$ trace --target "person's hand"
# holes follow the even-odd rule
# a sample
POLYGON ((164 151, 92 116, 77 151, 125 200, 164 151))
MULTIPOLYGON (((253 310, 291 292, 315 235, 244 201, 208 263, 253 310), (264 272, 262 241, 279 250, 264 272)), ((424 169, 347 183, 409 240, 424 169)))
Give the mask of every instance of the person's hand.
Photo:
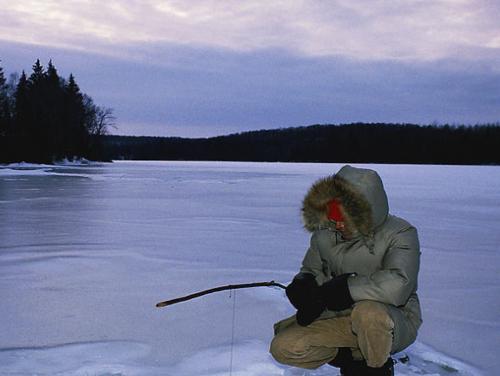
POLYGON ((318 285, 313 274, 307 273, 299 273, 293 280, 286 288, 286 294, 289 300, 293 306, 297 309, 301 309, 308 305, 311 300, 311 293, 318 289, 318 285))
POLYGON ((322 298, 325 303, 326 307, 330 310, 339 311, 350 308, 354 303, 348 287, 348 278, 354 273, 346 273, 330 280, 326 282, 320 287, 321 293, 322 298))
POLYGON ((286 289, 286 294, 292 304, 297 310, 296 318, 299 325, 303 326, 307 326, 320 316, 323 311, 325 310, 326 306, 322 298, 321 290, 316 281, 314 275, 307 273, 301 273, 295 277, 291 284, 286 289))
POLYGON ((299 308, 296 315, 297 323, 302 326, 307 326, 311 324, 315 320, 319 317, 326 308, 326 304, 322 297, 320 287, 316 287, 310 291, 307 302, 304 306, 299 308))

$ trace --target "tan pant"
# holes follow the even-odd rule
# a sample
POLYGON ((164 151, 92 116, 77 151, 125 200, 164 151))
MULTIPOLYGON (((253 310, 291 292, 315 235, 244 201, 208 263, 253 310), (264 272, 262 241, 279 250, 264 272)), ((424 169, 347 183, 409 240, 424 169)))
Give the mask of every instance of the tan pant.
POLYGON ((315 369, 333 360, 337 354, 338 348, 343 347, 351 348, 354 359, 366 359, 367 365, 371 367, 381 367, 392 353, 400 351, 413 342, 416 337, 416 330, 400 309, 382 303, 371 301, 360 301, 354 306, 350 316, 318 320, 306 327, 298 326, 294 316, 279 323, 277 333, 272 341, 270 351, 274 358, 281 363, 297 367, 309 369, 315 369))

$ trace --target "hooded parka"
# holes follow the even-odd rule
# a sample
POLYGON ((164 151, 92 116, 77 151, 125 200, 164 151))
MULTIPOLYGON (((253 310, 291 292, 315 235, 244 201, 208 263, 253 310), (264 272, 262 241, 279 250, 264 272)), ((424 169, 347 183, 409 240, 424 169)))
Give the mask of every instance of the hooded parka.
MULTIPOLYGON (((352 273, 348 280, 349 291, 354 301, 371 300, 387 304, 392 309, 400 310, 415 329, 410 338, 401 338, 404 347, 414 341, 418 329, 422 322, 419 301, 416 293, 420 254, 417 231, 410 223, 398 217, 389 214, 388 200, 381 180, 378 174, 372 170, 353 167, 346 165, 334 175, 318 180, 309 190, 303 201, 302 213, 305 228, 312 233, 310 246, 304 258, 300 272, 313 274, 319 286, 332 278, 348 273, 352 273), (346 224, 353 232, 349 239, 344 239, 327 216, 327 205, 333 199, 338 199, 342 204, 346 224)), ((350 315, 352 308, 341 312, 325 310, 319 319, 350 315)), ((395 331, 399 325, 395 321, 395 331)))

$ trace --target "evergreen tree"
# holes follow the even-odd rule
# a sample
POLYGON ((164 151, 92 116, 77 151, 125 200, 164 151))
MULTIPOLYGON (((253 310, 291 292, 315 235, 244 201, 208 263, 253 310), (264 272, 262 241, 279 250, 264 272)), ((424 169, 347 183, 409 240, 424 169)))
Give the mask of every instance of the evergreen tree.
POLYGON ((2 67, 0 65, 0 162, 5 162, 7 159, 7 135, 9 126, 11 119, 11 113, 8 92, 8 88, 2 67))
POLYGON ((30 144, 29 135, 31 130, 30 121, 31 104, 29 97, 29 82, 26 74, 23 70, 16 88, 14 99, 13 129, 11 134, 13 147, 12 154, 12 159, 18 161, 31 159, 33 152, 30 148, 30 144))
POLYGON ((15 93, 15 104, 14 115, 15 121, 18 126, 19 130, 17 133, 22 133, 23 127, 26 128, 25 120, 25 116, 28 111, 28 99, 29 91, 28 80, 25 72, 23 70, 17 85, 15 93))
POLYGON ((0 65, 0 137, 5 137, 7 133, 8 126, 10 121, 11 114, 10 103, 8 93, 8 88, 2 67, 0 65))
POLYGON ((28 144, 30 159, 33 160, 47 163, 52 161, 51 149, 50 130, 50 115, 48 114, 46 82, 46 73, 38 58, 32 68, 32 72, 28 80, 28 98, 27 119, 28 136, 26 140, 28 144))
POLYGON ((18 81, 17 74, 12 75, 7 84, 3 71, 0 66, 0 161, 28 161, 49 163, 57 159, 77 157, 89 157, 100 158, 99 144, 101 136, 105 134, 108 126, 112 125, 113 118, 112 109, 96 106, 91 98, 82 93, 72 73, 66 81, 60 77, 51 59, 45 71, 38 58, 29 76, 23 71, 18 81))
POLYGON ((34 87, 38 87, 42 85, 44 80, 45 80, 45 73, 42 65, 41 64, 39 59, 37 59, 35 63, 32 67, 32 73, 29 78, 30 84, 34 87))
POLYGON ((45 75, 44 96, 45 122, 45 131, 48 136, 47 142, 53 158, 60 159, 66 156, 65 151, 65 143, 68 138, 68 133, 67 126, 64 122, 64 90, 61 79, 58 74, 56 69, 51 60, 48 63, 47 71, 45 75))
POLYGON ((64 119, 68 128, 68 139, 65 141, 67 146, 66 151, 67 155, 72 154, 79 157, 84 156, 88 150, 87 146, 89 141, 88 138, 88 133, 85 127, 85 114, 84 97, 80 90, 80 89, 74 78, 73 74, 70 74, 67 84, 64 89, 64 104, 65 112, 64 119))
POLYGON ((54 65, 53 66, 52 60, 49 60, 46 75, 47 82, 50 87, 59 89, 61 85, 61 80, 54 65))
POLYGON ((83 103, 83 96, 78 85, 77 84, 72 73, 71 73, 68 80, 65 90, 69 98, 73 100, 75 104, 82 105, 83 103))

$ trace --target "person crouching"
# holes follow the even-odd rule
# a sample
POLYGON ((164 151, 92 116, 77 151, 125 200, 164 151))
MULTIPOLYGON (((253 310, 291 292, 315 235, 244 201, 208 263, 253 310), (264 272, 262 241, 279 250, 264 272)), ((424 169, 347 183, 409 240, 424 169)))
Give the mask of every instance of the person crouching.
POLYGON ((309 248, 304 257, 300 271, 286 289, 287 298, 297 310, 296 314, 275 324, 274 329, 275 334, 270 347, 271 355, 280 363, 306 369, 315 369, 327 363, 339 368, 343 376, 394 375, 392 354, 403 350, 415 341, 422 320, 417 288, 420 254, 417 230, 405 220, 390 214, 386 193, 380 176, 373 170, 346 166, 342 167, 336 174, 319 180, 312 185, 303 201, 302 214, 305 228, 312 233, 309 248))

